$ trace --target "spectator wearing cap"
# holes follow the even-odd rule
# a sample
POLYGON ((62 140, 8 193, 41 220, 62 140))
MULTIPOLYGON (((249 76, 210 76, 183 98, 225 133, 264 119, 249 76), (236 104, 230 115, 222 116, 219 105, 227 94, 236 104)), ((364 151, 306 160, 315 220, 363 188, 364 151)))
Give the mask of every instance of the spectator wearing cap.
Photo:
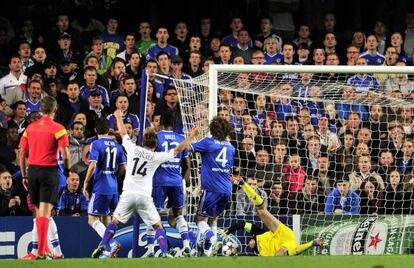
POLYGON ((125 34, 124 41, 124 45, 125 49, 117 54, 116 57, 119 58, 123 59, 127 64, 128 67, 129 63, 132 53, 137 52, 137 51, 135 48, 136 42, 134 33, 130 32, 129 32, 125 34))
POLYGON ((98 74, 97 70, 92 66, 88 66, 84 69, 84 73, 85 85, 82 85, 80 89, 80 98, 82 102, 86 102, 87 101, 89 96, 92 91, 98 91, 100 94, 102 98, 102 104, 107 107, 110 105, 108 91, 107 93, 107 89, 97 84, 98 74))
POLYGON ((58 46, 56 50, 55 49, 54 57, 59 63, 65 60, 66 60, 70 62, 73 69, 77 69, 80 64, 80 55, 79 51, 74 49, 72 45, 72 35, 67 32, 62 32, 57 41, 58 46))
POLYGON ((87 103, 82 103, 81 105, 81 109, 80 111, 86 115, 87 121, 86 130, 90 133, 95 133, 94 131, 96 120, 99 118, 106 118, 109 114, 109 106, 104 106, 103 103, 103 98, 101 90, 97 89, 94 89, 88 92, 87 103))
POLYGON ((115 58, 117 54, 125 50, 125 45, 123 36, 117 32, 119 24, 118 19, 118 18, 112 14, 107 18, 106 23, 106 31, 98 36, 103 40, 103 47, 104 49, 103 54, 112 58, 113 59, 115 58))
POLYGON ((308 43, 300 43, 297 50, 298 58, 298 63, 302 65, 306 65, 310 64, 311 61, 309 57, 310 53, 310 47, 306 44, 308 43))
POLYGON ((340 178, 336 180, 336 185, 334 188, 327 196, 325 204, 325 208, 324 212, 328 215, 355 215, 359 214, 360 208, 360 198, 357 193, 350 189, 350 184, 348 178, 340 178))
POLYGON ((84 55, 84 50, 82 41, 80 33, 70 25, 70 19, 69 15, 65 12, 60 11, 55 18, 55 25, 49 34, 46 40, 48 47, 49 51, 56 51, 58 47, 58 40, 63 36, 61 35, 65 33, 71 36, 71 47, 81 55, 84 55))
POLYGON ((64 89, 67 85, 68 85, 70 81, 76 81, 80 80, 80 78, 77 71, 76 71, 74 67, 75 65, 68 59, 63 59, 57 64, 59 64, 58 69, 57 80, 60 81, 60 82, 64 89))

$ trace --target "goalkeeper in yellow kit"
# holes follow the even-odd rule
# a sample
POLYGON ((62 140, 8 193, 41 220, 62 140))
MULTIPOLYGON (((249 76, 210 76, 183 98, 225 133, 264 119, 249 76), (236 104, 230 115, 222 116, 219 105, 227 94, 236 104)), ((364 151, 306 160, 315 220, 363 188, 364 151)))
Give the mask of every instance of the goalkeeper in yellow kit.
POLYGON ((241 188, 256 207, 258 217, 260 218, 269 231, 266 231, 251 223, 247 222, 239 222, 227 229, 222 235, 225 237, 229 234, 241 229, 243 229, 247 232, 252 234, 254 238, 251 239, 248 246, 255 249, 260 256, 291 256, 299 254, 314 246, 323 247, 323 239, 319 238, 300 245, 297 244, 295 236, 292 230, 281 222, 268 211, 264 206, 264 202, 261 196, 257 194, 253 188, 244 181, 242 177, 237 176, 232 178, 241 188))

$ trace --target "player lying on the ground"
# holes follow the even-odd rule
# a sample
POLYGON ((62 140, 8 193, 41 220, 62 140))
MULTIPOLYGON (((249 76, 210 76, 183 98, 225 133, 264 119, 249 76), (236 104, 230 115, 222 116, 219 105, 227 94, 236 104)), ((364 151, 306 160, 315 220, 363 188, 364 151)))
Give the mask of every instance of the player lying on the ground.
POLYGON ((92 254, 92 258, 106 258, 110 257, 111 247, 110 242, 116 231, 120 223, 127 223, 131 216, 137 212, 145 224, 152 226, 155 230, 155 237, 161 249, 163 257, 171 257, 168 252, 168 241, 158 213, 151 197, 153 182, 153 177, 156 170, 162 163, 172 160, 179 153, 186 149, 194 138, 198 136, 198 128, 193 129, 188 137, 174 148, 167 152, 155 152, 157 141, 157 135, 153 129, 145 129, 143 136, 143 146, 137 146, 128 135, 122 119, 122 111, 116 110, 114 114, 116 118, 117 125, 122 139, 122 144, 127 154, 127 169, 122 192, 119 202, 114 212, 112 222, 107 226, 101 242, 99 246, 92 254))
POLYGON ((248 222, 239 222, 227 229, 223 234, 224 238, 229 234, 241 229, 243 229, 247 232, 252 234, 253 238, 249 242, 249 247, 255 249, 260 256, 291 256, 300 254, 313 246, 323 247, 323 239, 319 238, 300 245, 296 244, 296 239, 292 230, 281 222, 271 214, 268 211, 264 206, 264 201, 260 195, 258 195, 254 189, 244 181, 242 177, 233 177, 234 181, 238 183, 241 188, 256 207, 257 209, 257 214, 268 230, 267 232, 259 227, 248 222))

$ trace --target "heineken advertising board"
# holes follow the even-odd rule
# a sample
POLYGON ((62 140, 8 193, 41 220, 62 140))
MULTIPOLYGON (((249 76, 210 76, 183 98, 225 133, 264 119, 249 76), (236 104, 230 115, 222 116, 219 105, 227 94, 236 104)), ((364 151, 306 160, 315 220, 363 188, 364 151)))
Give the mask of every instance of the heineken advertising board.
POLYGON ((383 254, 387 255, 396 254, 405 254, 412 251, 414 238, 414 215, 375 216, 375 217, 365 215, 366 216, 305 216, 301 217, 301 243, 312 240, 316 237, 322 237, 324 240, 324 248, 315 248, 307 252, 307 254, 327 255, 378 255, 383 254))

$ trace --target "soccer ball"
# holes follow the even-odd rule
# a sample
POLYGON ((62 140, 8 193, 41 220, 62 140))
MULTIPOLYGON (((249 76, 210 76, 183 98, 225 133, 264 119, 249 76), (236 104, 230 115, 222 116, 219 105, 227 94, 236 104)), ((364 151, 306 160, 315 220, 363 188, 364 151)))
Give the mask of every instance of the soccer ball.
POLYGON ((234 242, 230 241, 226 241, 228 242, 225 242, 222 248, 222 255, 225 256, 232 256, 237 254, 237 246, 234 242))

